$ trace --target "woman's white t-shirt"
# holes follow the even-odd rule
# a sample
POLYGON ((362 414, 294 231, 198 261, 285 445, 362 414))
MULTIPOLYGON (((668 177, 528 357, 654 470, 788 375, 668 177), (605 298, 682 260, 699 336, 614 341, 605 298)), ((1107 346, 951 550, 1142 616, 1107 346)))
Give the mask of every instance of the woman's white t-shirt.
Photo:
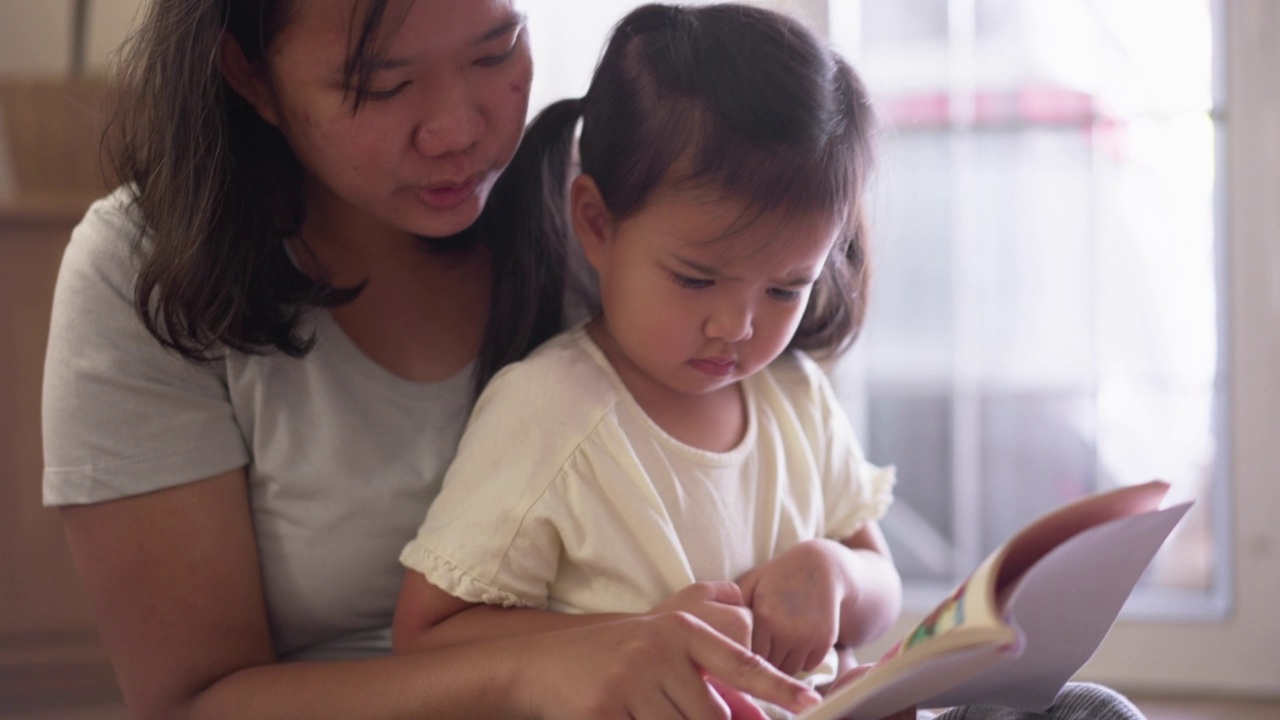
POLYGON ((197 365, 162 347, 144 328, 132 304, 137 264, 131 249, 139 228, 123 189, 95 203, 71 236, 58 277, 44 377, 44 501, 48 506, 92 503, 143 494, 245 467, 274 646, 284 659, 314 659, 388 654, 389 628, 403 572, 397 560, 438 491, 470 412, 471 369, 441 383, 423 384, 400 379, 363 355, 324 309, 312 309, 304 316, 303 330, 316 336, 314 351, 299 360, 279 353, 252 356, 230 351, 217 361, 197 365))

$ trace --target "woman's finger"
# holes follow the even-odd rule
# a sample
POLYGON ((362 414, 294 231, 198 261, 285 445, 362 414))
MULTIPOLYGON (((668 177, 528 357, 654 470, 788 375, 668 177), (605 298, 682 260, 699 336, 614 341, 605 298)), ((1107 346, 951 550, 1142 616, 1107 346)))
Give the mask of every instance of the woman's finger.
POLYGON ((724 704, 732 720, 768 720, 767 716, 751 697, 738 690, 727 686, 714 678, 708 678, 707 682, 712 686, 724 704))
POLYGON ((719 681, 720 685, 741 691, 794 712, 799 712, 820 702, 820 697, 811 689, 773 668, 763 659, 705 627, 697 628, 689 627, 691 657, 706 675, 719 681))

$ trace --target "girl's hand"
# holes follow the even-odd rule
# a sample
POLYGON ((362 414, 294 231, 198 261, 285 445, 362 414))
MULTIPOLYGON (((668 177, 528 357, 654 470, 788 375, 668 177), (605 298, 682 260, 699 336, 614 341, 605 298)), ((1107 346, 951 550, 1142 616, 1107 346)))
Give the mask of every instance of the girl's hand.
POLYGON ((730 582, 696 582, 678 591, 654 607, 649 616, 672 612, 685 612, 699 619, 721 634, 748 649, 752 645, 752 612, 744 602, 743 593, 737 584, 730 582))
POLYGON ((753 624, 751 648, 784 673, 791 675, 816 668, 836 642, 840 628, 840 609, 846 585, 837 553, 844 550, 843 546, 827 539, 802 542, 745 574, 739 581, 745 603, 750 608, 753 624))
POLYGON ((765 661, 688 613, 674 612, 525 637, 539 646, 524 656, 536 658, 526 672, 517 673, 513 691, 515 706, 527 708, 524 717, 573 720, 687 718, 693 720, 729 719, 764 720, 764 715, 746 696, 754 696, 798 713, 820 702, 817 694, 769 666, 765 661))

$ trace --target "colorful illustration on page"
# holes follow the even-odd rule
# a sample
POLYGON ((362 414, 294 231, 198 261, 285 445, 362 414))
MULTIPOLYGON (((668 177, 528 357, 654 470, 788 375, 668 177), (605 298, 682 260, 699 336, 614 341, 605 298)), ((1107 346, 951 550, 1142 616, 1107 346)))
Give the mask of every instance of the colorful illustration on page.
POLYGON ((903 651, 920 644, 935 636, 943 634, 964 623, 965 592, 968 586, 967 582, 962 584, 942 603, 923 619, 907 637, 885 655, 885 659, 898 655, 903 651))

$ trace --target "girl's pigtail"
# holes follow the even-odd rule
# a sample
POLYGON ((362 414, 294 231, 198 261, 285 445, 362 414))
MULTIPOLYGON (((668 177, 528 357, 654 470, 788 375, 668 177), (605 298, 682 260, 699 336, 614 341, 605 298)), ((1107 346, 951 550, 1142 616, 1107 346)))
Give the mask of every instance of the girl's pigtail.
POLYGON ((582 100, 565 99, 546 107, 527 128, 518 150, 494 188, 476 228, 492 252, 492 278, 489 317, 474 375, 476 394, 504 365, 520 359, 563 327, 566 292, 581 290, 569 269, 573 237, 567 206, 574 132, 582 112, 582 100))

